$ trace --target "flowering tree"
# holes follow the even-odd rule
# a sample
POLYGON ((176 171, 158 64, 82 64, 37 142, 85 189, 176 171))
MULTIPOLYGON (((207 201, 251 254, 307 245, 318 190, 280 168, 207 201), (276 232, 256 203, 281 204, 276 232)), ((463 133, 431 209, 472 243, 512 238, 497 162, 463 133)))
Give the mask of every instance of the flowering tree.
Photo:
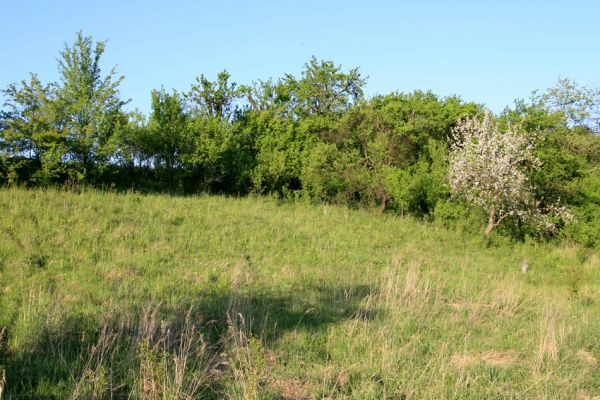
POLYGON ((567 221, 573 218, 567 209, 556 205, 541 207, 541 201, 534 198, 534 188, 529 179, 525 169, 540 168, 541 163, 534 153, 534 138, 519 132, 513 127, 509 127, 505 132, 501 132, 497 122, 493 118, 491 112, 486 111, 482 119, 472 118, 463 120, 453 129, 451 148, 449 159, 449 184, 452 195, 484 209, 488 215, 488 224, 485 232, 486 236, 508 216, 531 222, 540 230, 553 231, 556 227, 553 220, 560 219, 567 221))

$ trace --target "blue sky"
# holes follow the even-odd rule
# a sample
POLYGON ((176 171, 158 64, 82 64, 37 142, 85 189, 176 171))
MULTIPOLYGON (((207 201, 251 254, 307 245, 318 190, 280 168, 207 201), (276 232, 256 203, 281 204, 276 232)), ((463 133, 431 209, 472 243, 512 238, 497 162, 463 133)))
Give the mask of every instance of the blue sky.
POLYGON ((289 73, 298 74, 311 56, 331 60, 347 69, 357 67, 369 78, 366 90, 367 95, 384 94, 394 91, 431 90, 441 95, 457 94, 464 99, 483 103, 497 112, 517 98, 527 98, 533 89, 544 89, 554 84, 559 77, 568 77, 586 86, 599 86, 600 79, 600 1, 371 1, 149 1, 79 1, 4 1, 0 29, 0 88, 28 77, 28 72, 36 72, 44 82, 58 80, 56 60, 65 43, 72 43, 78 30, 98 40, 109 40, 102 64, 105 71, 116 65, 119 74, 126 75, 121 87, 123 97, 132 99, 128 107, 149 112, 151 88, 186 90, 201 73, 213 80, 219 70, 228 69, 234 82, 245 83, 289 73))

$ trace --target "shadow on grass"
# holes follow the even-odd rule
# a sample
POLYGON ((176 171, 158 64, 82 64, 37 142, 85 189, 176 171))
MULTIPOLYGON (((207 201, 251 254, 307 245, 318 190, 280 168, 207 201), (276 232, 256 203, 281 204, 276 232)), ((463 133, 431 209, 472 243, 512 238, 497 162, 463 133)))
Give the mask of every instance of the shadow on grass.
MULTIPOLYGON (((69 315, 58 318, 47 316, 53 323, 40 324, 40 329, 27 333, 27 343, 17 350, 5 345, 0 347, 0 368, 6 368, 5 399, 57 399, 70 398, 78 382, 79 398, 130 398, 145 388, 136 387, 134 375, 144 373, 144 349, 158 349, 154 359, 160 365, 161 354, 170 356, 164 358, 166 365, 178 356, 184 346, 189 344, 189 366, 205 373, 206 377, 197 392, 198 398, 223 398, 223 383, 231 377, 226 368, 219 364, 231 343, 231 335, 239 332, 259 340, 265 350, 274 345, 284 334, 295 331, 315 335, 325 332, 329 326, 351 318, 373 318, 377 312, 362 309, 363 299, 373 291, 367 284, 350 287, 313 287, 287 293, 258 292, 251 289, 212 291, 198 297, 190 296, 182 298, 175 306, 168 306, 159 298, 150 299, 126 310, 115 307, 111 315, 69 315), (82 379, 87 379, 91 380, 84 385, 91 394, 82 391, 82 379), (94 389, 105 395, 94 397, 94 389)), ((8 336, 25 333, 8 328, 8 336)))

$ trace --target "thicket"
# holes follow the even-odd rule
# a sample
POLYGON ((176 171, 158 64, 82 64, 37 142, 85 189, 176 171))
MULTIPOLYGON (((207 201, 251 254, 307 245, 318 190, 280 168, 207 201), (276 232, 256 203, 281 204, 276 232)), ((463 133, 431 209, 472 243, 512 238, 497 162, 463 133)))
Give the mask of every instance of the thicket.
MULTIPOLYGON (((346 71, 332 61, 308 60, 299 76, 290 75, 239 86, 225 70, 213 81, 202 75, 184 92, 153 89, 150 116, 124 110, 127 101, 120 97, 119 85, 123 78, 114 69, 102 76, 100 61, 106 45, 80 33, 72 45, 66 45, 59 58, 60 81, 43 84, 36 75, 3 90, 7 100, 0 114, 0 179, 4 182, 30 185, 85 184, 137 190, 188 193, 205 192, 238 195, 254 193, 362 207, 378 207, 380 211, 407 214, 466 230, 482 229, 488 217, 485 211, 474 207, 473 203, 452 195, 448 179, 454 129, 463 121, 484 117, 485 107, 453 96, 442 98, 430 92, 394 93, 366 98, 363 91, 366 81, 358 69, 346 71)), ((533 139, 536 165, 516 165, 526 177, 537 209, 556 204, 569 209, 576 219, 570 225, 556 219, 552 233, 591 247, 600 246, 600 144, 598 109, 600 96, 597 90, 581 87, 564 78, 556 86, 527 100, 519 100, 492 119, 500 134, 513 131, 533 139)), ((498 232, 519 239, 550 234, 516 213, 506 216, 498 232)))

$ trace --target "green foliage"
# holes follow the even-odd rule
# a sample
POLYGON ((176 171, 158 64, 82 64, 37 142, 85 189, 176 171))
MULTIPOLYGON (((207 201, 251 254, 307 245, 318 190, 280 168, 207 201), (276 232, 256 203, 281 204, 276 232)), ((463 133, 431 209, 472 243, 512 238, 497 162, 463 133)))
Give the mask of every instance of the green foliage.
POLYGON ((197 83, 193 85, 186 96, 190 101, 195 113, 205 117, 211 117, 221 119, 229 119, 232 115, 235 100, 239 97, 240 93, 236 88, 236 83, 229 83, 230 74, 225 70, 218 74, 216 82, 210 82, 203 74, 196 79, 197 83))
POLYGON ((564 236, 586 246, 598 248, 600 244, 600 174, 597 170, 589 172, 584 178, 577 180, 577 187, 581 197, 577 199, 574 208, 574 212, 577 223, 567 227, 564 232, 564 236))
POLYGON ((181 165, 180 155, 186 152, 186 133, 188 121, 188 116, 184 113, 183 108, 182 100, 178 93, 174 92, 170 94, 163 89, 160 91, 152 90, 152 111, 146 131, 148 136, 145 144, 150 145, 146 152, 153 155, 152 162, 154 167, 171 170, 181 165))
POLYGON ((67 154, 66 132, 61 125, 61 114, 57 102, 56 93, 50 85, 44 86, 35 74, 31 74, 30 82, 22 81, 20 85, 12 84, 3 93, 8 99, 7 103, 8 109, 3 117, 2 139, 0 143, 0 157, 6 167, 5 178, 9 181, 17 181, 18 172, 28 162, 24 157, 35 160, 41 167, 31 175, 31 179, 44 183, 50 182, 64 174, 63 160, 67 154))
POLYGON ((410 167, 402 174, 403 181, 396 181, 396 185, 392 194, 392 198, 411 213, 418 216, 431 216, 438 202, 443 201, 449 198, 449 190, 446 182, 447 168, 447 148, 445 143, 431 138, 422 155, 417 162, 410 167))
POLYGON ((600 99, 600 89, 583 87, 567 78, 561 78, 555 85, 541 94, 534 92, 533 98, 533 102, 539 104, 545 109, 556 112, 562 116, 569 127, 583 126, 598 133, 600 132, 600 117, 599 113, 600 99))
POLYGON ((358 188, 367 184, 369 176, 361 178, 359 171, 366 172, 362 167, 360 156, 355 152, 341 152, 334 144, 318 143, 314 146, 304 151, 301 178, 303 193, 309 197, 322 202, 347 204, 351 203, 358 188))
POLYGON ((342 72, 341 66, 337 66, 331 61, 318 61, 314 56, 305 64, 300 80, 289 73, 285 76, 284 83, 288 89, 290 105, 299 118, 310 116, 330 117, 338 115, 349 108, 356 102, 363 98, 363 87, 367 80, 362 78, 358 69, 353 69, 346 73, 342 72))
POLYGON ((240 132, 225 121, 215 117, 193 117, 190 122, 188 130, 189 147, 186 153, 181 156, 184 166, 199 187, 204 190, 225 191, 242 193, 247 191, 249 176, 252 165, 249 146, 244 137, 240 132))
MULTIPOLYGON (((240 97, 245 97, 247 101, 247 109, 253 111, 270 111, 280 116, 286 116, 290 113, 289 105, 291 98, 291 89, 282 78, 275 82, 271 79, 257 82, 252 85, 242 85, 239 89, 240 97)), ((239 117, 244 118, 245 114, 240 114, 239 117)))
POLYGON ((101 41, 94 44, 93 39, 85 36, 80 31, 73 46, 68 46, 60 53, 59 64, 60 82, 56 88, 56 100, 58 104, 60 121, 66 131, 66 143, 69 150, 69 158, 82 163, 86 167, 96 164, 103 164, 108 162, 113 151, 111 139, 118 128, 126 123, 126 115, 122 112, 122 108, 127 102, 120 99, 118 87, 124 77, 115 77, 116 73, 114 67, 105 77, 101 75, 100 59, 105 50, 106 43, 101 41))
POLYGON ((363 204, 379 205, 382 212, 390 205, 396 207, 401 214, 408 212, 421 216, 430 214, 438 200, 448 196, 444 181, 446 166, 447 137, 451 129, 459 118, 478 111, 478 107, 473 104, 465 104, 456 98, 440 99, 432 93, 417 92, 407 94, 398 93, 386 96, 379 96, 369 101, 357 104, 349 110, 329 134, 322 136, 324 141, 336 144, 341 152, 347 152, 354 161, 351 168, 345 168, 340 172, 353 187, 351 191, 355 193, 363 204))
MULTIPOLYGON (((105 48, 105 42, 98 42, 94 45, 93 40, 79 32, 72 47, 66 46, 59 59, 60 82, 43 85, 36 75, 32 74, 29 82, 22 81, 20 85, 12 84, 3 92, 7 98, 8 111, 3 113, 2 136, 0 153, 5 163, 23 156, 36 160, 40 167, 30 178, 35 181, 46 183, 73 176, 82 176, 94 168, 107 164, 113 155, 116 144, 114 138, 120 127, 127 124, 127 117, 121 109, 125 103, 119 97, 118 86, 123 78, 114 79, 114 69, 105 77, 101 76, 100 60, 105 48)), ((20 169, 19 165, 13 165, 12 170, 20 169)))
MULTIPOLYGON (((477 213, 463 211, 460 204, 450 205, 446 181, 451 130, 462 120, 482 113, 482 105, 465 102, 455 96, 442 98, 430 92, 394 93, 367 98, 363 96, 367 80, 357 68, 346 70, 332 61, 310 58, 298 77, 288 73, 277 79, 260 80, 249 85, 238 85, 225 69, 212 81, 201 74, 187 92, 152 90, 152 111, 147 117, 136 111, 125 114, 118 88, 123 79, 113 69, 103 76, 100 63, 107 45, 79 32, 73 44, 65 46, 58 59, 60 81, 44 85, 34 73, 28 80, 8 86, 3 92, 7 101, 0 113, 0 180, 4 183, 90 185, 113 188, 184 193, 207 192, 237 194, 258 193, 369 208, 427 219, 441 218, 443 225, 463 226, 457 219, 465 217, 468 227, 477 213)), ((552 221, 561 231, 562 237, 597 247, 596 189, 600 167, 600 144, 597 133, 598 92, 565 79, 541 94, 534 94, 530 101, 518 100, 497 118, 501 132, 515 125, 536 140, 535 156, 541 161, 541 168, 529 172, 540 207, 548 210, 560 201, 579 215, 575 225, 565 228, 558 219, 552 221)), ((535 224, 509 219, 502 233, 521 239, 535 232, 535 224)))
POLYGON ((300 178, 304 152, 312 147, 317 139, 305 130, 295 121, 281 118, 272 115, 268 112, 261 112, 257 117, 262 129, 256 133, 256 165, 252 172, 252 179, 254 190, 260 193, 271 192, 282 194, 288 194, 301 188, 300 178))
MULTIPOLYGON (((599 197, 596 193, 600 185, 600 137, 585 126, 570 128, 566 125, 563 112, 548 108, 543 102, 533 102, 529 104, 521 101, 516 103, 514 109, 506 109, 502 116, 508 121, 521 126, 529 133, 537 136, 536 156, 541 160, 541 167, 532 174, 532 180, 536 188, 536 197, 540 199, 540 207, 559 201, 569 206, 575 215, 575 222, 563 228, 562 236, 591 247, 597 246, 600 242, 597 234, 599 223, 597 212, 599 197)), ((513 233, 520 235, 529 228, 525 226, 513 226, 513 233)))
POLYGON ((148 128, 146 119, 144 115, 137 111, 130 114, 128 123, 120 128, 116 133, 115 139, 118 144, 115 149, 114 157, 117 165, 132 168, 135 166, 140 166, 149 167, 152 163, 152 159, 154 155, 149 133, 147 132, 148 128))
POLYGON ((479 229, 481 216, 479 212, 475 213, 462 203, 448 200, 441 200, 436 203, 435 208, 433 213, 434 219, 437 223, 447 228, 455 228, 461 230, 469 230, 469 223, 474 219, 470 217, 474 214, 477 214, 476 227, 473 231, 479 229))

